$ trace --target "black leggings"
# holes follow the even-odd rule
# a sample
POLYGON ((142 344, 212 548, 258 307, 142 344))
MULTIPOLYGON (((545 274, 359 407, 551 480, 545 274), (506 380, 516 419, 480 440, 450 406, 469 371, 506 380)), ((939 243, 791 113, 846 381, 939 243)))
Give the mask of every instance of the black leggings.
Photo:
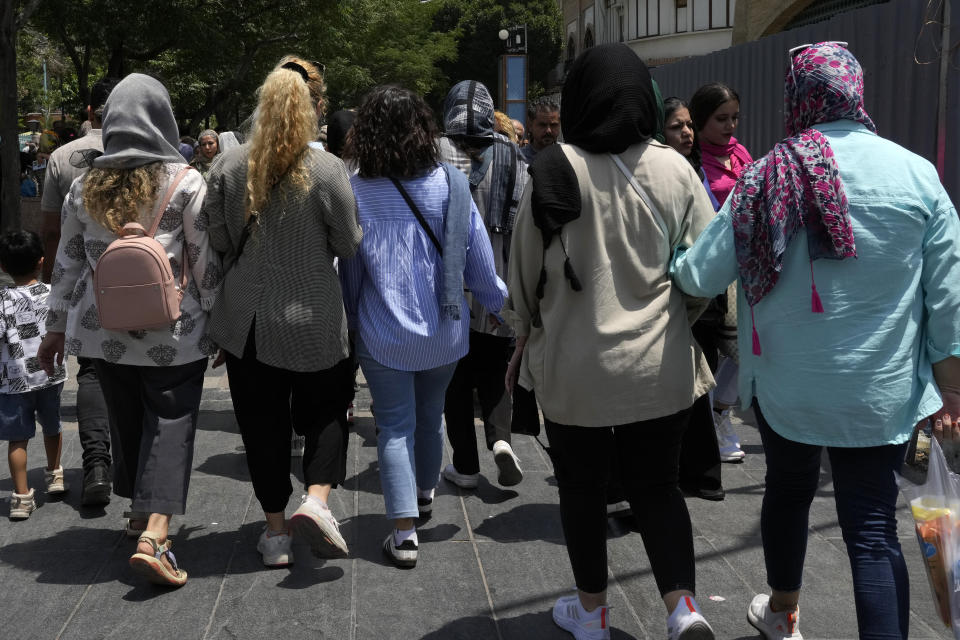
POLYGON ((348 436, 346 413, 353 396, 353 365, 348 357, 329 369, 313 372, 297 372, 264 364, 256 359, 256 349, 251 328, 242 359, 227 353, 226 363, 234 408, 245 449, 247 462, 254 490, 263 510, 268 513, 283 512, 293 490, 290 480, 291 430, 305 437, 305 448, 302 462, 305 485, 329 484, 335 487, 345 480, 348 436))
POLYGON ((678 464, 681 439, 689 421, 691 410, 687 409, 673 415, 614 427, 585 427, 560 425, 546 420, 546 430, 558 485, 562 526, 577 587, 588 593, 599 593, 607 587, 606 508, 606 492, 614 456, 621 470, 620 477, 624 492, 635 515, 660 594, 682 589, 693 592, 696 588, 692 529, 686 504, 678 487, 678 464))

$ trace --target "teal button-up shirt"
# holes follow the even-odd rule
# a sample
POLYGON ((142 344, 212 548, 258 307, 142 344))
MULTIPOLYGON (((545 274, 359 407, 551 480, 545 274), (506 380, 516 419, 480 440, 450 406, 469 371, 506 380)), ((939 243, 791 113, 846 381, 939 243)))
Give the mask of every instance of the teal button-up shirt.
MULTIPOLYGON (((814 279, 826 313, 811 312, 811 273, 805 233, 798 233, 788 245, 779 282, 753 309, 762 355, 752 354, 750 309, 741 291, 738 295, 739 391, 744 409, 755 396, 769 424, 779 435, 801 443, 843 447, 865 447, 901 443, 908 440, 915 424, 942 406, 930 365, 949 356, 960 356, 960 220, 931 163, 851 121, 839 121, 816 126, 830 142, 846 190, 858 257, 841 261, 820 259, 813 262, 814 279)), ((677 284, 690 295, 705 297, 719 294, 738 276, 729 199, 689 250, 677 254, 671 272, 677 284)))

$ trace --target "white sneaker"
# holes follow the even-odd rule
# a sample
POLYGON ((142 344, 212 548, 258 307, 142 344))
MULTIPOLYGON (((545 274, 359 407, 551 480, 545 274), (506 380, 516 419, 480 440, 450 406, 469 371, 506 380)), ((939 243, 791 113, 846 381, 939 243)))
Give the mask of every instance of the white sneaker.
POLYGON ((802 640, 802 636, 799 630, 799 609, 792 611, 773 612, 769 604, 769 594, 758 594, 753 599, 748 609, 747 618, 748 622, 761 633, 765 640, 802 640))
POLYGON ((561 628, 571 633, 576 640, 610 640, 608 606, 602 606, 591 612, 587 612, 582 606, 577 594, 559 598, 553 607, 552 616, 555 623, 561 628))
POLYGON ((47 494, 58 494, 66 492, 66 486, 64 480, 64 471, 62 465, 52 470, 44 470, 44 476, 47 494))
POLYGON ((667 620, 668 640, 715 640, 714 632, 701 613, 695 599, 689 596, 683 596, 667 620))
POLYGON ((339 525, 328 507, 319 500, 308 496, 303 496, 303 502, 291 517, 289 523, 289 527, 292 534, 308 543, 314 556, 318 557, 335 558, 347 557, 349 552, 347 545, 339 530, 339 525))
POLYGON ((291 457, 303 457, 305 450, 305 436, 300 436, 293 432, 291 439, 291 457))
POLYGON ((715 423, 718 433, 722 435, 734 445, 739 448, 741 445, 740 439, 733 428, 732 421, 732 409, 728 408, 723 410, 717 414, 716 410, 714 413, 715 423))
POLYGON ((291 545, 292 541, 289 533, 276 533, 272 535, 268 535, 268 528, 264 527, 257 544, 257 550, 261 553, 263 564, 269 567, 280 567, 293 565, 291 545))
POLYGON ((417 496, 419 516, 421 518, 427 517, 432 513, 433 501, 435 493, 435 489, 425 490, 417 489, 417 496))
POLYGON ((513 486, 519 484, 522 480, 523 474, 519 464, 519 458, 516 456, 509 443, 503 440, 499 440, 494 443, 492 448, 494 459, 499 471, 498 476, 498 483, 502 486, 513 486))
POLYGON ((392 529, 384 541, 382 549, 385 555, 399 568, 412 568, 416 566, 418 555, 418 543, 411 539, 406 540, 399 546, 396 545, 395 533, 392 529))
POLYGON ((720 453, 720 458, 722 462, 737 462, 742 461, 745 457, 745 453, 741 450, 739 439, 732 427, 730 409, 726 409, 721 412, 719 416, 714 412, 715 426, 720 453))
POLYGON ((34 490, 32 488, 25 494, 18 494, 14 492, 11 494, 9 520, 23 520, 28 518, 37 508, 34 490))
POLYGON ((471 474, 462 474, 457 471, 453 464, 449 464, 442 470, 442 476, 448 481, 463 489, 473 489, 477 488, 479 479, 479 473, 471 474))

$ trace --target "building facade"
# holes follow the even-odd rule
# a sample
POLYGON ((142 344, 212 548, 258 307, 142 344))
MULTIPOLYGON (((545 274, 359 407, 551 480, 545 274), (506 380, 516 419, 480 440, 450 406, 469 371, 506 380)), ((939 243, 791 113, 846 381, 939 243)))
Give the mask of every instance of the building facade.
POLYGON ((748 4, 734 0, 561 0, 565 27, 564 67, 585 49, 598 43, 625 42, 652 67, 692 56, 702 55, 731 46, 737 4, 748 4))
POLYGON ((651 67, 675 62, 690 57, 704 55, 782 31, 818 22, 843 12, 881 3, 887 0, 601 0, 558 0, 564 16, 565 34, 565 49, 562 63, 558 65, 555 80, 561 82, 566 67, 584 49, 599 43, 626 42, 651 67))

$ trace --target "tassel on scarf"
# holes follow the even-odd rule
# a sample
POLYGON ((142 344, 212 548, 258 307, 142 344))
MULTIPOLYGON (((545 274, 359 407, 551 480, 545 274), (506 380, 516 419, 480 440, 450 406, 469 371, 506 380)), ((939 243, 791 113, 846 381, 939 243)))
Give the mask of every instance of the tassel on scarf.
POLYGON ((564 263, 564 271, 566 278, 570 281, 571 287, 574 291, 582 291, 582 286, 571 264, 569 257, 567 257, 564 263))
POLYGON ((812 285, 811 306, 813 313, 824 313, 824 309, 820 298, 815 285, 816 284, 812 285))
POLYGON ((755 325, 754 315, 753 311, 753 307, 751 304, 751 314, 752 336, 752 351, 753 355, 760 356, 762 353, 758 334, 755 325))
POLYGON ((813 260, 810 261, 811 283, 812 292, 811 297, 811 309, 813 313, 824 313, 824 309, 820 297, 816 288, 813 270, 813 260))

